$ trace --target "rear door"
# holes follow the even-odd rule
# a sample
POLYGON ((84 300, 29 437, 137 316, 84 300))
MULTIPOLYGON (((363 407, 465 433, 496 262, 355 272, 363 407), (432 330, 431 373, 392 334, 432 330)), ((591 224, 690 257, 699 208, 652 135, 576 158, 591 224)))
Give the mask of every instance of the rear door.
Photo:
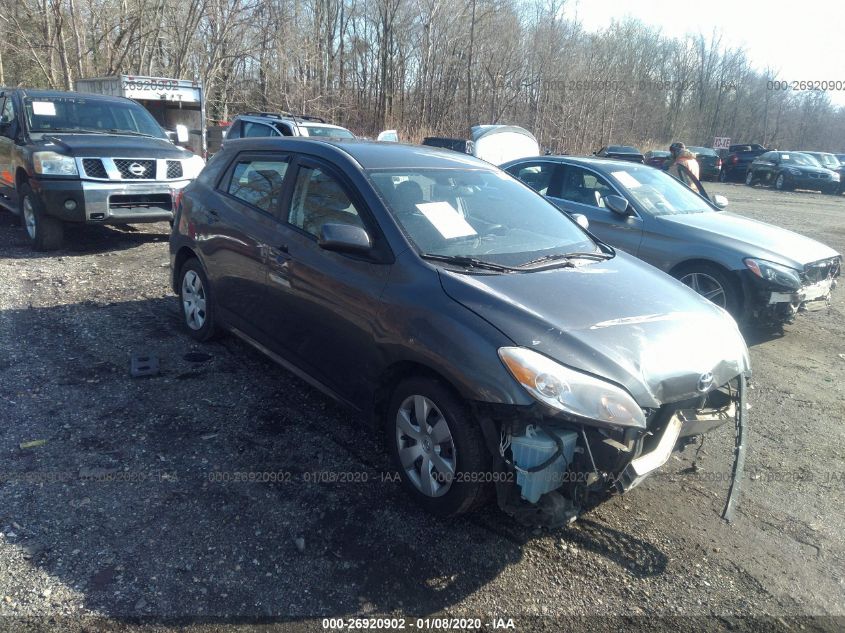
POLYGON ((552 198, 558 196, 560 191, 560 184, 562 179, 563 167, 559 162, 538 160, 536 161, 521 162, 508 168, 509 173, 542 195, 552 198))
POLYGON ((210 196, 206 208, 196 211, 195 215, 202 215, 202 238, 198 238, 219 308, 224 311, 224 320, 255 338, 265 340, 266 316, 266 260, 276 238, 279 221, 279 212, 285 180, 289 165, 289 156, 279 153, 242 153, 236 157, 220 179, 215 196, 210 196))
POLYGON ((360 195, 342 173, 328 164, 309 157, 299 159, 287 192, 283 215, 287 223, 280 226, 267 262, 268 302, 273 324, 273 349, 345 399, 358 406, 363 406, 380 366, 375 343, 381 307, 380 298, 391 266, 368 257, 330 252, 318 246, 319 231, 324 223, 352 224, 366 229, 376 249, 386 247, 380 231, 360 195))
POLYGON ((603 199, 608 195, 620 195, 604 176, 594 171, 572 164, 565 164, 559 191, 556 196, 549 196, 551 200, 571 214, 584 214, 588 219, 590 232, 615 247, 633 255, 637 254, 642 237, 642 220, 637 216, 623 216, 610 210, 603 199))

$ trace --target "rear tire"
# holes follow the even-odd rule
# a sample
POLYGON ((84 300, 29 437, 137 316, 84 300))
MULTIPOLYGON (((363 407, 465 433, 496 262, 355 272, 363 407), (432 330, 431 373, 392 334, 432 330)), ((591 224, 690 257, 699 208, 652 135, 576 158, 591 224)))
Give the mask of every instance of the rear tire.
POLYGON ((755 185, 755 181, 752 170, 749 170, 746 175, 745 184, 748 186, 752 187, 755 185))
POLYGON ((727 183, 728 181, 728 176, 726 170, 723 168, 724 169, 720 170, 718 178, 719 182, 723 183, 727 183))
POLYGON ((179 275, 179 303, 182 320, 190 335, 195 339, 202 342, 211 340, 219 334, 216 322, 213 299, 209 282, 199 261, 195 258, 190 258, 182 265, 179 275))
POLYGON ((394 464, 400 475, 403 486, 417 503, 433 514, 446 517, 467 513, 484 505, 490 497, 492 488, 490 473, 492 458, 486 447, 481 430, 464 403, 448 388, 438 381, 427 377, 417 377, 404 380, 394 390, 384 420, 388 450, 394 464))
POLYGON ((706 298, 726 310, 738 321, 742 315, 743 300, 741 287, 728 271, 714 264, 704 262, 688 264, 672 272, 674 277, 706 298))
POLYGON ((41 251, 50 251, 60 249, 63 243, 64 227, 62 221, 47 215, 43 202, 33 191, 29 183, 24 183, 19 187, 20 203, 20 218, 25 231, 34 250, 41 251))

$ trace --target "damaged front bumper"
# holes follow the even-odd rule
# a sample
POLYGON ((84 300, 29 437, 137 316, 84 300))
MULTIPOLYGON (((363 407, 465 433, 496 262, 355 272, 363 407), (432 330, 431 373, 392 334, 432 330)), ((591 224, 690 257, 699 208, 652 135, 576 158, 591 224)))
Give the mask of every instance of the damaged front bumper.
POLYGON ((772 286, 761 281, 749 273, 743 280, 749 295, 755 300, 748 307, 748 311, 757 319, 774 323, 791 323, 799 312, 823 310, 829 306, 833 290, 837 287, 841 269, 841 258, 837 256, 808 264, 800 271, 801 287, 794 289, 772 286))

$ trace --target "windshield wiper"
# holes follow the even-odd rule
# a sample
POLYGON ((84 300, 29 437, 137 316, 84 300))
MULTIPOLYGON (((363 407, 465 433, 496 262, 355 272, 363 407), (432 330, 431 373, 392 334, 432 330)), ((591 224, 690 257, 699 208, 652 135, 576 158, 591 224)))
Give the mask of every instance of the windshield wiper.
POLYGON ((119 134, 135 136, 141 136, 145 137, 156 138, 155 136, 150 134, 144 133, 137 131, 126 130, 113 128, 114 129, 110 129, 104 130, 104 133, 119 134))
POLYGON ((540 264, 555 262, 560 262, 560 265, 568 267, 576 267, 572 260, 579 259, 591 259, 597 261, 604 261, 612 258, 614 254, 602 252, 570 252, 568 253, 557 253, 545 255, 520 265, 520 269, 540 264))
POLYGON ((457 255, 444 255, 428 253, 422 253, 421 257, 427 259, 454 264, 468 268, 475 268, 495 271, 500 272, 514 272, 514 268, 482 260, 467 256, 457 255))

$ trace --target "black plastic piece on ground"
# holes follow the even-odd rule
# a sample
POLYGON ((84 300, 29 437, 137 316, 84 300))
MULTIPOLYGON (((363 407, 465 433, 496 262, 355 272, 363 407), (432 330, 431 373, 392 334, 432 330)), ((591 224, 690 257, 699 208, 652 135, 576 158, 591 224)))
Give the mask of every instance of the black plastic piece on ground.
POLYGON ((157 357, 153 356, 136 354, 131 356, 130 361, 130 375, 134 378, 153 376, 159 375, 160 371, 159 361, 157 357))
POLYGON ((202 352, 189 352, 184 355, 184 360, 194 363, 203 363, 208 361, 212 359, 212 356, 210 354, 202 352))

